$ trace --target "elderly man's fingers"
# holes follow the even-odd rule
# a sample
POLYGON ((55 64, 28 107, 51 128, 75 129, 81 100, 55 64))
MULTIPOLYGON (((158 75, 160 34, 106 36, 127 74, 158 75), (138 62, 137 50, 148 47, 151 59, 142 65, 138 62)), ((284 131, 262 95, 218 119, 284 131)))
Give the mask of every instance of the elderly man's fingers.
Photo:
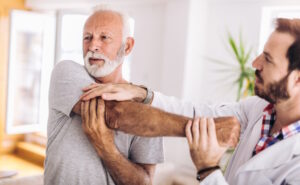
POLYGON ((85 109, 84 106, 84 102, 81 102, 81 112, 80 110, 81 113, 82 123, 84 123, 86 118, 84 113, 85 109))
POLYGON ((90 84, 90 85, 83 88, 81 89, 86 92, 86 91, 90 91, 89 90, 100 86, 102 84, 95 83, 94 83, 90 84))
POLYGON ((98 92, 96 90, 99 88, 97 87, 95 88, 94 88, 84 92, 80 97, 80 100, 82 100, 86 101, 91 99, 94 97, 90 97, 90 94, 93 93, 98 92))
POLYGON ((103 120, 105 123, 105 104, 103 99, 99 98, 97 98, 97 117, 99 121, 100 119, 103 123, 103 120))
POLYGON ((96 98, 94 98, 90 100, 90 107, 89 111, 90 119, 92 122, 96 119, 96 114, 97 104, 96 106, 97 102, 96 98))
POLYGON ((111 85, 107 85, 105 86, 104 86, 92 89, 91 90, 86 92, 81 96, 81 100, 82 100, 86 101, 96 97, 98 97, 102 96, 103 93, 114 93, 115 91, 115 90, 111 85))
POLYGON ((83 122, 82 123, 85 128, 89 128, 89 103, 91 102, 87 101, 85 102, 83 102, 83 106, 82 109, 83 107, 82 111, 81 111, 84 118, 83 122))
POLYGON ((192 126, 192 122, 190 119, 186 125, 185 130, 186 137, 190 148, 191 148, 193 143, 193 139, 191 130, 192 126))
POLYGON ((207 133, 207 119, 205 118, 201 118, 200 121, 200 127, 199 125, 200 131, 200 136, 201 142, 202 144, 206 144, 207 142, 207 136, 208 138, 207 133))
POLYGON ((193 139, 194 144, 198 145, 199 141, 199 120, 200 120, 199 118, 195 118, 193 121, 192 127, 192 131, 193 139))
POLYGON ((215 123, 213 119, 214 118, 208 118, 207 127, 208 133, 208 137, 211 143, 212 142, 218 142, 217 139, 216 132, 215 123))

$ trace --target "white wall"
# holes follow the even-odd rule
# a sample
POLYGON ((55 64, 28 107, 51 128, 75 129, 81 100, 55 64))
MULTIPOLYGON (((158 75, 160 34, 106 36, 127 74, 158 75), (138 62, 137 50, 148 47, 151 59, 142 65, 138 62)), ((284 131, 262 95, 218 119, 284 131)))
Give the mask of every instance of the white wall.
POLYGON ((204 75, 204 70, 203 65, 204 65, 202 57, 204 54, 206 49, 207 35, 208 29, 206 29, 207 24, 208 20, 208 16, 207 15, 209 10, 208 7, 208 0, 197 1, 199 0, 191 0, 189 8, 188 31, 188 35, 186 51, 185 66, 183 73, 184 73, 184 81, 183 98, 186 100, 196 102, 201 99, 201 95, 205 90, 202 84, 203 79, 207 79, 204 75))
POLYGON ((130 76, 132 83, 143 84, 150 87, 154 89, 161 89, 162 68, 158 67, 162 65, 163 55, 164 23, 165 11, 165 4, 155 3, 153 4, 144 4, 132 5, 125 7, 125 10, 134 18, 135 22, 135 45, 131 55, 131 72, 130 76))
POLYGON ((189 7, 189 1, 175 0, 166 4, 165 12, 164 25, 164 37, 162 41, 164 46, 163 51, 163 60, 161 65, 154 67, 163 69, 162 70, 161 86, 160 91, 166 94, 178 97, 182 97, 183 89, 184 74, 183 72, 185 65, 186 48, 187 44, 189 7))

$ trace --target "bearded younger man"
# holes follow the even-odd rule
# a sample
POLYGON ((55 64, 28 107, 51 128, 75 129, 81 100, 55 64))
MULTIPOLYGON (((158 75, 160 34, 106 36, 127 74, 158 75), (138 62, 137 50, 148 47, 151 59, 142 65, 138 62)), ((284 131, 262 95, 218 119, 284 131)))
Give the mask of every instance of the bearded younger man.
MULTIPOLYGON (((80 103, 79 99, 82 94, 82 88, 92 83, 129 83, 122 77, 122 64, 125 56, 131 52, 134 44, 134 40, 129 34, 129 18, 125 15, 115 11, 109 10, 98 10, 89 17, 85 23, 83 37, 83 48, 85 68, 82 66, 71 61, 63 61, 57 64, 52 73, 49 97, 48 143, 46 155, 44 185, 64 185, 69 184, 76 185, 98 185, 129 184, 131 185, 152 184, 153 177, 155 169, 155 164, 163 162, 163 147, 161 138, 147 138, 139 137, 108 129, 104 122, 92 125, 87 122, 83 125, 80 116, 80 103)), ((96 102, 94 98, 89 108, 95 108, 96 102)))

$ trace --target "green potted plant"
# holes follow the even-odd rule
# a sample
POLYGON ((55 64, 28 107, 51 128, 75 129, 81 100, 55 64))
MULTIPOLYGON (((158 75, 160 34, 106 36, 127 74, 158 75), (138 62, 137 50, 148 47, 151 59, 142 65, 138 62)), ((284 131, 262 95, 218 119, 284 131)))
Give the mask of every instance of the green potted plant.
POLYGON ((239 45, 237 44, 238 42, 234 40, 234 39, 230 33, 228 33, 228 40, 230 47, 232 50, 237 62, 239 63, 240 71, 239 77, 236 82, 237 84, 238 82, 238 88, 237 101, 241 99, 241 97, 249 96, 254 95, 254 91, 255 73, 253 69, 247 65, 252 52, 252 49, 250 49, 246 50, 245 45, 242 39, 242 34, 240 34, 239 39, 239 45))

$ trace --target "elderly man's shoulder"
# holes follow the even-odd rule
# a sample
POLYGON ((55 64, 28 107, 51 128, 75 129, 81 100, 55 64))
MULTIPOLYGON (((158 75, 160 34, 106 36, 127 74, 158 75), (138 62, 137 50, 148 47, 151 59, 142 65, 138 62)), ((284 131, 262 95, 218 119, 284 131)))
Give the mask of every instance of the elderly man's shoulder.
POLYGON ((79 69, 84 69, 84 66, 74 61, 70 60, 64 60, 59 62, 55 65, 54 70, 59 69, 71 69, 69 68, 73 69, 74 67, 74 69, 78 68, 79 69))
POLYGON ((53 70, 52 72, 52 76, 56 76, 72 74, 76 74, 87 73, 87 72, 84 66, 71 60, 63 60, 55 65, 53 70))

